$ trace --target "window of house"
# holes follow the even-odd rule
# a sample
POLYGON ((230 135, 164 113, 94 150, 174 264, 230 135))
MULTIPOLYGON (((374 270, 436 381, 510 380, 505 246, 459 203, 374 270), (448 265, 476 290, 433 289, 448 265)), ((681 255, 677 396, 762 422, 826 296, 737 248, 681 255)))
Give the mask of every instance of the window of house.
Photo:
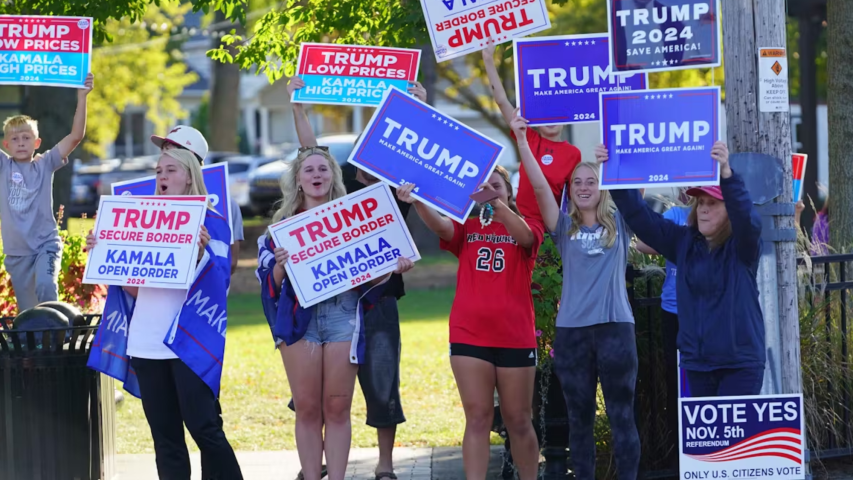
POLYGON ((115 141, 115 156, 121 158, 141 156, 145 154, 145 119, 144 112, 125 112, 122 116, 119 132, 115 141))

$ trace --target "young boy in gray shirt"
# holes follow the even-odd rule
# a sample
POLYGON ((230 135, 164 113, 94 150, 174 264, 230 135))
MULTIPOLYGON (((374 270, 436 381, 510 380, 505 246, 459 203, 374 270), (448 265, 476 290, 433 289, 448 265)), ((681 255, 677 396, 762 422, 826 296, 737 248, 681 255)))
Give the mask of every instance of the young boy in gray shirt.
POLYGON ((86 79, 84 88, 78 90, 78 102, 70 134, 45 154, 36 156, 35 152, 41 145, 37 121, 25 115, 19 115, 8 118, 3 125, 4 138, 2 143, 6 153, 0 151, 0 229, 5 257, 4 266, 9 273, 16 296, 18 312, 31 308, 40 303, 58 300, 58 277, 61 265, 62 246, 53 212, 52 184, 53 172, 66 165, 68 156, 84 138, 86 127, 87 97, 93 86, 93 76, 90 72, 86 79))

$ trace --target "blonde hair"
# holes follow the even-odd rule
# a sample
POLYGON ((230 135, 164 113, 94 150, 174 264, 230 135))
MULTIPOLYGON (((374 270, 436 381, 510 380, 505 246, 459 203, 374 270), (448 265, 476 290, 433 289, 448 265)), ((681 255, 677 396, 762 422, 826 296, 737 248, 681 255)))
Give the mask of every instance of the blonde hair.
MULTIPOLYGON (((731 222, 726 211, 726 220, 720 229, 709 238, 706 237, 710 251, 725 244, 732 234, 731 222)), ((693 197, 691 208, 688 218, 688 226, 698 228, 698 209, 699 203, 696 197, 693 197)))
POLYGON ((278 203, 278 208, 273 215, 272 219, 273 223, 292 216, 302 207, 305 199, 304 193, 298 184, 298 176, 303 164, 308 157, 315 155, 323 157, 328 163, 332 173, 332 181, 329 193, 329 201, 345 196, 346 192, 341 168, 328 151, 315 148, 310 148, 300 153, 291 163, 280 179, 280 185, 282 193, 282 198, 278 203))
POLYGON ((15 115, 6 119, 3 124, 3 131, 5 136, 7 136, 13 132, 25 130, 31 130, 37 139, 39 135, 38 126, 38 122, 32 118, 26 115, 15 115))
MULTIPOLYGON (((610 195, 608 190, 600 190, 600 197, 596 213, 598 223, 604 228, 604 235, 601 239, 601 245, 606 248, 611 248, 615 244, 617 232, 617 227, 615 217, 616 207, 610 195)), ((579 232, 583 221, 581 213, 573 199, 572 199, 569 214, 572 221, 572 225, 568 233, 571 236, 579 232)), ((590 162, 582 162, 575 167, 570 178, 573 180, 575 175, 580 168, 585 167, 592 171, 597 184, 599 181, 599 164, 590 162)))
MULTIPOLYGON (((161 156, 167 156, 178 161, 190 177, 191 183, 187 195, 208 197, 208 193, 204 183, 203 174, 198 159, 195 154, 188 150, 177 148, 167 149, 161 151, 161 156)), ((159 189, 154 194, 160 195, 159 189)), ((209 208, 212 207, 208 201, 209 208)))

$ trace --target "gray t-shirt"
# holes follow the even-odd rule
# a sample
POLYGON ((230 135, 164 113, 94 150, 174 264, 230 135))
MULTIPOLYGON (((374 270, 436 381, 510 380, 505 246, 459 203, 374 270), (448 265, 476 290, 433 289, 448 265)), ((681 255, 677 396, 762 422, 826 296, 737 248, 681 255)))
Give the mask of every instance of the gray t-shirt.
POLYGON ((53 172, 66 164, 67 160, 61 158, 58 148, 54 148, 32 162, 17 162, 4 153, 0 151, 0 219, 4 254, 12 256, 21 256, 36 255, 40 249, 59 251, 60 239, 53 211, 52 183, 53 179, 53 172))
POLYGON ((236 202, 232 200, 230 204, 231 206, 230 210, 231 216, 231 225, 233 236, 233 242, 243 241, 244 239, 243 220, 241 211, 239 206, 236 202))
POLYGON ((628 300, 625 277, 631 234, 621 215, 616 211, 617 238, 612 248, 604 248, 599 242, 604 232, 604 227, 597 225, 593 227, 580 226, 580 230, 570 237, 568 233, 572 225, 572 219, 566 214, 561 212, 553 238, 562 258, 563 266, 563 284, 561 302, 556 321, 557 327, 584 327, 603 323, 634 322, 631 308, 628 300))

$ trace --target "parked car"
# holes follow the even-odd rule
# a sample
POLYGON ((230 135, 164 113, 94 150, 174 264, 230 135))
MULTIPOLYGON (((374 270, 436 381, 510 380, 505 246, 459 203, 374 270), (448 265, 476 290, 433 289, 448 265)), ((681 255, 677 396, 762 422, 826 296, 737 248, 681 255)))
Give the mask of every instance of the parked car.
MULTIPOLYGON (((249 178, 249 190, 250 202, 255 212, 265 215, 270 213, 275 203, 279 201, 282 197, 280 185, 280 180, 292 161, 298 156, 298 149, 290 152, 282 161, 272 162, 257 169, 249 178)), ((328 146, 331 154, 343 170, 345 183, 355 181, 356 168, 346 162, 358 137, 354 134, 341 134, 317 137, 318 145, 328 146)))
POLYGON ((230 194, 232 202, 236 202, 244 214, 252 215, 257 214, 252 207, 249 194, 249 176, 255 172, 259 167, 266 165, 279 159, 276 158, 245 155, 234 155, 230 156, 224 155, 214 159, 210 164, 227 163, 228 165, 230 194))
POLYGON ((146 156, 123 159, 117 167, 101 175, 101 181, 98 190, 99 195, 109 195, 112 193, 111 184, 119 182, 133 180, 148 176, 155 175, 156 165, 160 155, 150 155, 146 156))
POLYGON ((79 217, 85 214, 90 216, 96 213, 100 198, 100 194, 99 189, 102 182, 102 176, 116 167, 120 163, 117 159, 105 161, 101 163, 89 164, 83 164, 75 162, 72 177, 71 201, 69 206, 66 210, 68 214, 73 217, 79 217))

